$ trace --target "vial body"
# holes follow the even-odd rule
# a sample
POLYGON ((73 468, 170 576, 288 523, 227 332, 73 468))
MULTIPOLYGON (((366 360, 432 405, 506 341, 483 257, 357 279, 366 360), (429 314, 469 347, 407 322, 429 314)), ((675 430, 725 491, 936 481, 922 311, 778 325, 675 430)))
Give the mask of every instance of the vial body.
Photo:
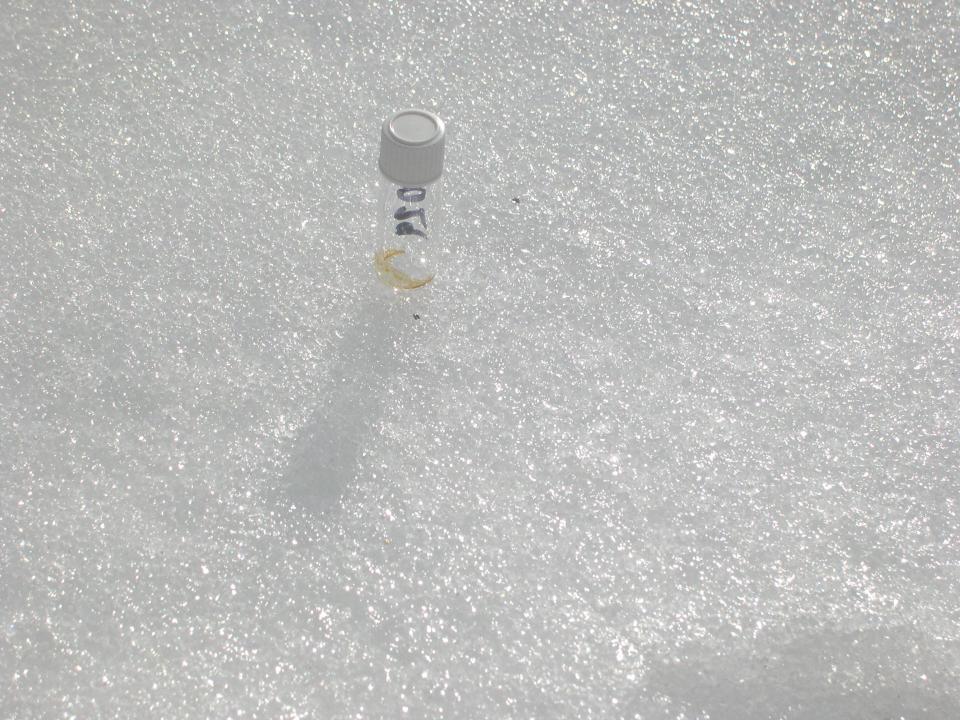
POLYGON ((379 215, 373 251, 373 263, 380 281, 400 292, 411 293, 428 288, 435 280, 439 261, 442 200, 442 183, 438 181, 421 184, 395 182, 380 173, 380 188, 379 215))

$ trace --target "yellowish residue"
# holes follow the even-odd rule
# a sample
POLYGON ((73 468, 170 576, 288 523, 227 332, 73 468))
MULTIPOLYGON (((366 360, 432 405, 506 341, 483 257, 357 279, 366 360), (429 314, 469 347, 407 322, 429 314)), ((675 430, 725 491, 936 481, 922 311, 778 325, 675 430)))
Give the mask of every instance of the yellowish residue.
POLYGON ((390 263, 391 259, 406 253, 401 249, 387 249, 375 253, 374 264, 382 280, 387 284, 395 288, 409 290, 420 288, 431 282, 434 276, 430 275, 424 278, 414 278, 399 270, 390 263))

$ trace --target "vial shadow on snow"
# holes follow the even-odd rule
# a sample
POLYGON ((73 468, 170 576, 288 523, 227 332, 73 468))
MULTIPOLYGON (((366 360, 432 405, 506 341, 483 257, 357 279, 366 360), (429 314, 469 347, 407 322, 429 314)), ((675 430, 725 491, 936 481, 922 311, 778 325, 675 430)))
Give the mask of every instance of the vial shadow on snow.
POLYGON ((396 338, 401 330, 399 313, 393 308, 372 302, 362 305, 336 347, 336 357, 319 406, 304 427, 294 445, 284 484, 290 501, 299 507, 314 512, 327 512, 339 506, 342 496, 359 478, 360 461, 363 451, 374 443, 390 382, 402 369, 402 358, 396 350, 396 338))
POLYGON ((368 428, 359 417, 343 419, 338 423, 334 419, 336 414, 331 406, 325 405, 312 416, 296 442, 285 479, 286 490, 290 501, 298 507, 313 512, 328 511, 339 506, 340 499, 356 477, 357 463, 363 443, 360 437, 368 437, 368 428))

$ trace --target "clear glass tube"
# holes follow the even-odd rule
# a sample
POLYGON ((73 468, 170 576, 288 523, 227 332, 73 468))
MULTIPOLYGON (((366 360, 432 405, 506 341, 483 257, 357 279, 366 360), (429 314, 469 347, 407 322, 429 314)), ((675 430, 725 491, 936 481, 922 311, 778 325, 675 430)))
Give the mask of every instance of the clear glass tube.
POLYGON ((412 293, 428 288, 435 280, 438 267, 442 202, 442 181, 419 185, 397 183, 380 174, 380 197, 377 233, 374 245, 374 266, 381 281, 399 292, 412 293))

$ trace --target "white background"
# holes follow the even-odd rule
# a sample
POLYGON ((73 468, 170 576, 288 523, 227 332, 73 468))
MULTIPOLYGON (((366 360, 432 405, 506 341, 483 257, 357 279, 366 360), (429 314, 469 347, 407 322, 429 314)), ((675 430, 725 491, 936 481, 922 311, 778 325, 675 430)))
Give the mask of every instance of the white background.
POLYGON ((944 718, 960 716, 960 409, 960 255, 960 20, 955 3, 468 3, 31 3, 0 1, 0 717, 487 718, 944 718), (443 244, 448 251, 422 318, 394 311, 387 346, 366 329, 379 122, 392 111, 411 104, 439 112, 448 123, 443 244), (334 427, 347 427, 355 445, 335 477, 324 476, 316 450, 334 427), (331 401, 347 386, 356 402, 331 401))

